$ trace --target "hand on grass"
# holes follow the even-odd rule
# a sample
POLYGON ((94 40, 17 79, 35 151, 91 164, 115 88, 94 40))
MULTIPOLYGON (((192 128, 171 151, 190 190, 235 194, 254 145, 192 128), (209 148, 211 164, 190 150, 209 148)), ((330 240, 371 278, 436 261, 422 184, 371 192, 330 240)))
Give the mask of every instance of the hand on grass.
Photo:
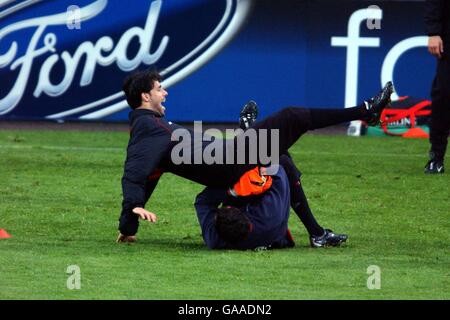
MULTIPOLYGON (((137 207, 132 210, 132 212, 140 216, 143 220, 148 220, 149 222, 153 222, 153 223, 157 221, 157 216, 153 213, 148 211, 143 208, 139 207, 137 207)), ((136 236, 127 236, 120 233, 116 241, 118 243, 124 243, 126 242, 131 243, 136 242, 137 239, 136 236)))
POLYGON ((136 236, 126 236, 120 233, 116 241, 118 243, 127 243, 125 242, 131 243, 136 242, 137 239, 136 236))
POLYGON ((154 213, 150 212, 143 208, 137 207, 132 210, 133 212, 134 213, 138 215, 144 220, 148 220, 149 222, 153 222, 153 223, 157 221, 157 217, 154 213))

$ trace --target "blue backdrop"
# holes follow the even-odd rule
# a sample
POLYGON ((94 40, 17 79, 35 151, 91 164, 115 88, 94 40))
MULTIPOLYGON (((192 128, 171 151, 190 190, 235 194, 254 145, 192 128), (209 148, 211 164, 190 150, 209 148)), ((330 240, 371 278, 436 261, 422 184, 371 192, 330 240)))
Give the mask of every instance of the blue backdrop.
POLYGON ((340 108, 353 105, 377 92, 384 81, 393 80, 398 94, 428 98, 436 61, 427 52, 422 15, 424 2, 366 1, 208 0, 170 1, 135 0, 131 1, 109 0, 44 0, 40 1, 13 1, 0 7, 0 117, 6 119, 65 119, 115 121, 126 121, 129 110, 120 91, 123 78, 133 70, 152 67, 163 70, 169 94, 166 104, 168 118, 174 121, 198 120, 228 122, 235 121, 242 105, 250 98, 258 102, 262 116, 289 105, 329 108, 340 108), (377 7, 366 9, 369 4, 377 7))

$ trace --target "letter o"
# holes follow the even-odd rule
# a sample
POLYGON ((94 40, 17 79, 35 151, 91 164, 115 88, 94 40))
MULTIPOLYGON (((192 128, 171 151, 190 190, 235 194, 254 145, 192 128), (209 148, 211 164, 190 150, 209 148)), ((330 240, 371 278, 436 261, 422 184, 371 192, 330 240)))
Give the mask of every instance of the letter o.
MULTIPOLYGON (((428 40, 428 36, 418 36, 416 37, 412 37, 401 41, 392 48, 388 53, 385 58, 382 66, 381 77, 381 84, 383 85, 389 81, 393 81, 393 74, 395 66, 400 57, 407 51, 414 48, 423 46, 427 47, 428 40)), ((398 96, 395 91, 391 96, 391 100, 397 100, 398 96)))

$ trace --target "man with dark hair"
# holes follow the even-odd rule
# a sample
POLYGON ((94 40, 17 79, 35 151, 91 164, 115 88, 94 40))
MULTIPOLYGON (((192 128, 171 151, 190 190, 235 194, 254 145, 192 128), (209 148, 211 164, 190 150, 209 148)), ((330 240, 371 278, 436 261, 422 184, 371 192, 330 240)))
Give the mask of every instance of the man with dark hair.
MULTIPOLYGON (((171 152, 178 142, 172 139, 175 129, 182 129, 194 135, 192 131, 164 120, 165 110, 164 103, 168 94, 161 85, 159 78, 154 79, 154 72, 142 71, 129 76, 125 81, 124 90, 127 99, 134 110, 130 112, 130 135, 122 180, 122 189, 123 193, 122 210, 119 222, 119 233, 118 241, 134 241, 139 225, 139 217, 152 222, 156 221, 156 215, 144 208, 157 184, 162 172, 170 172, 193 181, 207 186, 223 188, 234 185, 244 173, 254 168, 258 165, 269 165, 258 159, 258 164, 247 162, 240 164, 223 164, 219 163, 207 164, 203 162, 198 164, 194 162, 176 164, 172 161, 171 152), (141 100, 140 106, 136 107, 139 96, 141 100), (148 81, 148 87, 142 84, 148 81)), ((308 131, 343 122, 361 119, 371 123, 378 123, 382 111, 390 101, 390 96, 392 92, 392 83, 389 82, 380 92, 377 96, 366 101, 361 105, 353 108, 341 109, 327 109, 323 110, 291 107, 283 109, 263 120, 256 123, 253 127, 259 140, 259 130, 264 129, 270 132, 273 128, 278 130, 278 140, 279 154, 285 154, 301 135, 308 131)), ((190 155, 193 160, 198 152, 202 152, 212 143, 214 139, 201 142, 200 148, 192 141, 190 155)), ((232 143, 223 141, 223 151, 229 148, 236 152, 237 136, 232 143)), ((245 159, 248 159, 250 148, 245 148, 245 159)))
POLYGON ((276 175, 271 176, 272 184, 270 188, 262 194, 236 199, 228 193, 226 188, 217 188, 207 187, 196 197, 195 206, 205 244, 211 249, 236 249, 245 250, 263 247, 270 248, 277 248, 294 247, 294 242, 288 229, 289 207, 290 193, 288 180, 284 170, 281 166, 276 175), (219 207, 222 203, 224 207, 219 207))
MULTIPOLYGON (((293 161, 289 153, 287 151, 280 159, 280 164, 284 169, 288 178, 290 190, 290 201, 291 207, 297 215, 309 233, 311 246, 315 247, 332 246, 339 245, 342 238, 347 236, 345 235, 335 235, 331 230, 322 228, 316 220, 310 208, 300 180, 301 173, 293 161)), ((249 101, 241 111, 239 120, 240 128, 244 130, 248 129, 253 126, 257 119, 258 113, 257 104, 253 101, 249 101)))
MULTIPOLYGON (((149 103, 151 95, 156 96, 159 91, 164 99, 160 98, 163 103, 168 92, 163 89, 162 88, 160 83, 162 79, 161 75, 155 70, 146 70, 148 71, 138 72, 129 76, 125 79, 122 90, 126 93, 126 98, 129 105, 133 110, 142 106, 143 103, 149 103), (146 92, 145 96, 141 95, 146 92)), ((155 105, 157 110, 160 114, 164 115, 164 108, 161 103, 155 105)))
POLYGON ((437 65, 436 74, 432 86, 431 94, 432 102, 431 109, 432 109, 430 129, 430 139, 431 148, 429 153, 430 158, 425 167, 425 173, 430 174, 435 174, 444 173, 444 159, 447 147, 450 130, 450 28, 450 1, 446 0, 427 0, 425 7, 425 19, 426 31, 429 37, 428 42, 428 49, 431 54, 437 58, 437 65))
MULTIPOLYGON (((229 190, 207 187, 196 198, 195 206, 205 244, 211 249, 253 249, 261 247, 270 248, 281 248, 294 246, 294 242, 288 228, 289 210, 289 203, 309 233, 310 246, 315 248, 319 247, 338 246, 347 240, 348 236, 344 234, 336 234, 331 230, 322 228, 317 222, 312 213, 300 182, 301 173, 295 165, 289 154, 285 154, 280 157, 280 164, 282 168, 274 178, 272 185, 268 189, 260 184, 255 187, 260 192, 258 196, 253 195, 248 197, 236 197, 231 195, 236 193, 229 190)), ((240 127, 244 130, 251 128, 257 117, 257 104, 251 100, 242 110, 240 114, 240 127)), ((242 176, 241 180, 247 178, 242 176)))
MULTIPOLYGON (((195 206, 198 218, 202 231, 202 236, 206 245, 211 249, 235 249, 242 250, 262 248, 272 249, 293 247, 295 243, 288 228, 289 212, 289 206, 295 196, 290 192, 297 192, 291 185, 282 164, 276 175, 272 176, 272 186, 262 194, 237 199, 233 198, 226 189, 207 187, 196 197, 195 206)), ((336 234, 331 230, 317 226, 319 230, 315 235, 311 234, 310 228, 312 224, 305 224, 310 234, 310 245, 314 248, 321 247, 338 246, 347 241, 347 234, 336 234)), ((315 220, 310 212, 310 219, 315 220)))
MULTIPOLYGON (((216 208, 212 210, 213 216, 215 220, 215 227, 220 238, 224 239, 226 241, 231 244, 237 243, 243 240, 247 240, 249 233, 253 231, 253 224, 251 221, 239 208, 231 206, 226 206, 221 208, 216 208)), ((212 249, 215 245, 212 245, 205 239, 207 243, 212 249)), ((196 205, 200 204, 199 197, 196 200, 196 205)), ((200 218, 200 211, 197 211, 199 220, 200 218)), ((202 234, 208 234, 208 232, 202 232, 202 234)))

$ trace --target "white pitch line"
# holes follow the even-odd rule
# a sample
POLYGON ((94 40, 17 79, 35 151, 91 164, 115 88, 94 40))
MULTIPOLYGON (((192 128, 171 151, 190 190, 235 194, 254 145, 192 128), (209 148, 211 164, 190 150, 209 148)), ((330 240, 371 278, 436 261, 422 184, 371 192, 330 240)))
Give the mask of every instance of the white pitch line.
MULTIPOLYGON (((38 145, 40 146, 20 145, 0 145, 0 149, 39 149, 50 150, 73 151, 99 151, 121 152, 125 153, 126 147, 121 148, 119 147, 78 147, 58 146, 38 145)), ((295 154, 307 156, 311 155, 328 156, 346 156, 359 157, 363 156, 368 157, 403 157, 427 157, 427 154, 408 154, 400 153, 402 154, 392 153, 346 153, 338 152, 340 153, 328 152, 318 152, 308 153, 308 151, 290 151, 291 154, 295 154)))
POLYGON ((41 145, 37 146, 21 145, 0 145, 0 149, 33 149, 40 150, 38 149, 50 150, 73 151, 86 151, 90 152, 95 151, 99 151, 105 152, 103 151, 116 152, 125 152, 127 148, 101 147, 77 147, 57 146, 53 146, 41 145))
POLYGON ((377 157, 425 157, 425 159, 428 155, 426 153, 422 154, 413 154, 381 153, 380 152, 374 153, 346 153, 338 152, 340 153, 332 152, 319 152, 297 151, 289 151, 290 154, 296 154, 305 156, 309 156, 311 154, 315 156, 316 155, 333 156, 331 155, 343 156, 347 156, 360 157, 358 156, 377 157))

